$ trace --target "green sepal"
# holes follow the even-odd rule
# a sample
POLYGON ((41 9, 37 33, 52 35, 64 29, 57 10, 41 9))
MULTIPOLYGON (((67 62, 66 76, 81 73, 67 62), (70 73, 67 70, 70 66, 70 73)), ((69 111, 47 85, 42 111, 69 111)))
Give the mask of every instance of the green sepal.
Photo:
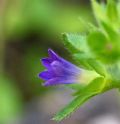
POLYGON ((101 93, 104 91, 105 91, 105 86, 106 88, 105 84, 106 86, 106 81, 104 77, 100 77, 96 78, 92 81, 85 87, 79 91, 75 92, 74 95, 74 96, 78 95, 77 96, 83 92, 85 92, 89 94, 90 92, 94 92, 101 93))
POLYGON ((107 7, 106 11, 108 19, 109 20, 111 25, 113 25, 113 26, 118 28, 119 24, 119 16, 117 8, 117 4, 116 4, 115 0, 107 0, 107 7), (114 22, 114 23, 113 24, 113 22, 114 22))
POLYGON ((106 68, 105 67, 102 63, 98 61, 93 59, 89 59, 88 62, 91 67, 99 74, 100 74, 100 75, 105 77, 107 74, 106 68))
POLYGON ((88 60, 89 58, 90 60, 91 56, 89 56, 85 53, 81 52, 83 53, 73 54, 73 57, 79 66, 83 68, 88 70, 92 70, 93 68, 89 65, 88 60))
POLYGON ((81 53, 77 54, 74 54, 73 57, 76 58, 78 65, 84 68, 84 69, 91 70, 95 70, 96 72, 102 76, 106 76, 107 74, 105 66, 100 62, 96 60, 96 59, 86 55, 87 54, 81 53))
POLYGON ((51 120, 60 121, 64 119, 69 116, 70 116, 71 112, 72 113, 77 109, 86 101, 91 97, 95 95, 95 93, 90 93, 92 94, 83 94, 77 97, 69 104, 57 114, 56 113, 55 117, 51 120))
POLYGON ((98 94, 103 92, 104 90, 102 87, 102 86, 104 83, 104 79, 102 78, 96 78, 96 79, 89 84, 89 85, 78 92, 80 94, 77 94, 77 97, 69 104, 57 114, 56 113, 55 117, 51 120, 60 121, 69 116, 84 103, 89 99, 94 96, 98 94))

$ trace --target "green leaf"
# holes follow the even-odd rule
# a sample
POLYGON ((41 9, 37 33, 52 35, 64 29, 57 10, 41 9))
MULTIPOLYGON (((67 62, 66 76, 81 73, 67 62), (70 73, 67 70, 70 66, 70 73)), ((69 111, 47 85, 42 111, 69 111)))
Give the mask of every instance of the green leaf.
POLYGON ((98 23, 102 20, 106 20, 105 7, 104 5, 100 4, 95 0, 91 0, 93 11, 96 18, 98 22, 98 23))
POLYGON ((115 1, 116 0, 108 0, 107 3, 107 11, 106 9, 108 18, 112 25, 114 24, 114 25, 118 26, 117 23, 118 25, 119 15, 118 17, 117 5, 115 1), (114 23, 113 24, 113 22, 114 22, 114 23))
POLYGON ((68 49, 72 52, 73 56, 78 64, 82 67, 90 70, 91 68, 88 63, 87 60, 88 58, 92 58, 90 57, 92 56, 88 45, 86 40, 86 36, 85 35, 73 34, 69 34, 65 33, 64 35, 63 33, 64 42, 67 48, 70 48, 68 49))
POLYGON ((73 112, 79 107, 81 106, 79 105, 81 105, 87 100, 91 97, 95 95, 96 94, 92 93, 90 94, 84 94, 75 98, 75 99, 62 110, 57 114, 56 115, 52 120, 59 121, 63 120, 65 118, 71 114, 73 112))
POLYGON ((93 24, 90 22, 85 21, 85 20, 80 17, 79 18, 80 24, 84 26, 83 27, 87 30, 85 31, 91 32, 97 30, 97 27, 93 24))
POLYGON ((113 32, 113 30, 109 30, 112 28, 108 27, 106 26, 108 25, 104 25, 104 26, 106 29, 106 30, 110 37, 109 38, 104 35, 105 34, 100 31, 96 31, 92 32, 88 35, 88 43, 91 49, 91 50, 98 59, 102 60, 102 62, 109 63, 116 62, 114 61, 118 60, 119 54, 119 46, 120 46, 118 42, 118 35, 113 32), (117 41, 115 41, 116 38, 117 41), (113 39, 114 38, 114 41, 113 39))
POLYGON ((119 19, 119 28, 120 26, 120 0, 119 0, 117 4, 117 8, 119 19))
POLYGON ((69 50, 73 53, 84 52, 88 52, 89 50, 86 40, 86 36, 84 35, 76 34, 72 34, 64 33, 63 35, 64 43, 67 48, 69 48, 69 50))
POLYGON ((103 33, 99 31, 93 31, 95 32, 91 32, 88 36, 88 43, 91 49, 91 50, 97 58, 105 62, 109 59, 111 59, 107 57, 106 59, 106 56, 110 56, 113 52, 113 45, 111 44, 103 33))
MULTIPOLYGON (((92 5, 94 14, 97 20, 100 27, 101 29, 102 27, 102 30, 107 27, 104 27, 104 23, 106 23, 109 27, 114 29, 117 30, 119 29, 120 25, 120 18, 119 11, 118 7, 119 8, 116 1, 114 0, 108 0, 107 3, 108 4, 102 3, 104 2, 98 3, 97 0, 91 0, 92 5)), ((112 36, 112 33, 109 35, 112 36)))
POLYGON ((76 95, 79 95, 69 104, 57 114, 56 115, 52 120, 60 121, 67 117, 68 116, 81 106, 82 104, 92 97, 102 92, 103 92, 103 88, 101 88, 102 84, 104 83, 104 79, 102 78, 96 78, 95 80, 86 87, 81 90, 79 90, 81 91, 77 93, 80 93, 76 95))
POLYGON ((114 27, 110 26, 112 25, 103 21, 101 21, 101 26, 102 24, 103 29, 108 37, 108 39, 112 42, 114 42, 115 40, 115 42, 119 40, 120 36, 119 38, 119 34, 118 29, 117 31, 114 27))
POLYGON ((93 52, 98 55, 101 54, 106 53, 106 47, 108 42, 107 39, 103 33, 99 31, 93 31, 95 32, 91 32, 88 36, 88 43, 93 52))

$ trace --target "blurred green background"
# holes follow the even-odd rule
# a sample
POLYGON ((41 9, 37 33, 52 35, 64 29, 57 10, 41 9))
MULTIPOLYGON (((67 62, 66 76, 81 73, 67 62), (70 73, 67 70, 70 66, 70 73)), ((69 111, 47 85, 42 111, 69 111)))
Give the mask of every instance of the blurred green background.
MULTIPOLYGON (((66 104, 71 100, 70 95, 71 91, 65 88, 57 87, 49 87, 47 88, 42 86, 43 81, 37 77, 38 73, 44 69, 40 62, 40 58, 47 56, 47 49, 51 48, 65 58, 72 61, 70 54, 67 50, 63 45, 62 41, 61 34, 65 32, 87 32, 87 23, 91 22, 95 24, 95 20, 92 11, 89 0, 0 0, 0 64, 0 124, 52 124, 57 123, 50 120, 52 116, 66 104)), ((96 115, 100 115, 104 113, 112 113, 114 109, 116 116, 107 115, 108 119, 112 122, 111 118, 116 121, 108 124, 116 124, 118 118, 119 112, 119 106, 116 101, 117 101, 117 95, 113 92, 94 100, 94 104, 90 102, 88 105, 75 114, 72 118, 68 119, 60 123, 71 124, 101 124, 95 121, 92 122, 93 116, 100 117, 96 115), (108 104, 108 100, 112 101, 107 108, 103 106, 108 104), (96 111, 92 108, 96 107, 96 111)), ((102 124, 107 124, 106 119, 102 124)))

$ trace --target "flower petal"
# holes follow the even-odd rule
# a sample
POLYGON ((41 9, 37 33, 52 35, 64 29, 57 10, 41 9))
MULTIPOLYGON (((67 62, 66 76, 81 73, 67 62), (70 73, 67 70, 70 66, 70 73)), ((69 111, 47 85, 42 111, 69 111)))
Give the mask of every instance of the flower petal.
POLYGON ((41 60, 42 64, 47 68, 49 68, 51 63, 52 63, 53 60, 50 58, 44 58, 42 59, 41 60))
POLYGON ((63 69, 63 68, 60 62, 59 61, 55 61, 51 63, 51 68, 53 71, 55 75, 56 73, 56 76, 61 76, 63 69))
POLYGON ((51 79, 47 81, 42 85, 46 86, 50 86, 64 84, 70 84, 75 82, 75 80, 67 79, 62 78, 64 77, 57 77, 52 79, 51 79))
POLYGON ((48 48, 48 53, 51 59, 52 58, 54 60, 58 59, 59 57, 53 50, 49 49, 48 48))
POLYGON ((54 77, 52 76, 54 76, 52 72, 48 71, 45 71, 41 72, 38 76, 43 79, 45 80, 49 80, 50 79, 54 77))
POLYGON ((47 68, 47 71, 45 71, 39 74, 39 77, 47 81, 43 84, 46 86, 55 85, 64 84, 68 84, 78 82, 78 78, 81 74, 82 73, 82 69, 81 69, 73 64, 57 55, 55 52, 50 49, 48 51, 49 56, 48 58, 44 58, 41 60, 43 65, 47 68))
POLYGON ((78 72, 78 68, 76 71, 76 68, 72 68, 74 67, 70 68, 64 67, 62 63, 58 61, 55 61, 51 63, 51 68, 53 71, 55 75, 56 73, 56 76, 62 76, 67 77, 67 76, 71 77, 75 76, 74 77, 81 73, 80 69, 78 72))
POLYGON ((62 58, 61 57, 59 61, 61 62, 61 63, 65 68, 70 70, 70 71, 74 73, 78 73, 83 69, 81 69, 75 65, 66 60, 62 58))

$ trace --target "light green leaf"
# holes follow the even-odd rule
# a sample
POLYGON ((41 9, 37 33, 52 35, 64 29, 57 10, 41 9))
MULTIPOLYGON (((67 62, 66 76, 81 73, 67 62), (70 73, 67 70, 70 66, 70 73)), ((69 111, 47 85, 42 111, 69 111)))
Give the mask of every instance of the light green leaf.
POLYGON ((91 32, 97 30, 97 27, 93 24, 90 22, 88 22, 80 17, 79 18, 80 24, 84 26, 83 27, 87 30, 85 31, 91 32))
POLYGON ((108 0, 107 3, 107 11, 106 9, 107 13, 107 16, 112 25, 114 25, 118 26, 119 18, 119 17, 117 9, 117 5, 115 1, 116 0, 108 0), (114 23, 113 24, 113 22, 114 22, 114 23))
POLYGON ((101 21, 101 23, 102 27, 108 38, 111 42, 114 42, 115 40, 115 42, 119 40, 120 37, 119 36, 118 28, 117 31, 114 27, 110 26, 112 25, 103 21, 101 21))
POLYGON ((114 62, 118 59, 119 55, 119 45, 118 41, 115 41, 116 38, 116 40, 118 39, 118 35, 113 32, 114 31, 109 29, 112 29, 106 26, 108 25, 104 25, 106 29, 107 33, 111 36, 109 38, 104 35, 105 34, 100 31, 96 31, 92 32, 88 35, 88 43, 91 49, 91 50, 98 59, 102 60, 102 62, 106 62, 105 63, 107 62, 110 63, 114 62), (113 37, 115 37, 114 39, 113 41, 113 37))
POLYGON ((85 35, 75 34, 69 34, 65 33, 64 35, 63 33, 64 42, 65 46, 72 52, 73 56, 77 62, 80 66, 85 68, 87 69, 91 69, 91 68, 87 62, 87 59, 90 58, 92 57, 90 56, 92 56, 90 51, 89 48, 88 43, 87 45, 86 37, 85 35))
POLYGON ((87 40, 88 38, 88 43, 90 47, 95 54, 101 54, 106 53, 106 49, 108 41, 107 40, 107 39, 103 33, 99 31, 96 31, 92 32, 89 34, 87 40))
POLYGON ((105 7, 103 4, 99 4, 96 0, 91 0, 93 11, 96 18, 98 22, 98 23, 102 20, 106 20, 105 7))
POLYGON ((119 28, 120 26, 120 0, 118 0, 117 7, 118 14, 119 18, 119 28))
POLYGON ((84 94, 75 98, 75 99, 62 110, 57 114, 56 115, 56 116, 51 120, 60 121, 67 117, 68 116, 78 108, 81 106, 79 105, 81 105, 87 100, 91 97, 95 95, 96 94, 93 93, 89 94, 84 94))
POLYGON ((72 34, 64 33, 63 35, 64 43, 67 48, 69 48, 69 50, 73 53, 84 52, 88 52, 89 50, 86 40, 86 36, 84 35, 76 34, 72 34))
MULTIPOLYGON (((120 18, 118 6, 116 1, 114 0, 107 0, 107 1, 106 5, 104 2, 98 3, 97 0, 91 0, 92 5, 94 14, 97 20, 100 27, 103 31, 106 30, 106 29, 109 25, 109 27, 110 28, 114 28, 112 30, 118 30, 120 26, 120 18), (107 24, 108 26, 106 27, 103 26, 106 26, 107 24)), ((111 36, 113 36, 112 32, 110 35, 111 36)), ((110 29, 109 30, 107 29, 107 33, 110 29)))

